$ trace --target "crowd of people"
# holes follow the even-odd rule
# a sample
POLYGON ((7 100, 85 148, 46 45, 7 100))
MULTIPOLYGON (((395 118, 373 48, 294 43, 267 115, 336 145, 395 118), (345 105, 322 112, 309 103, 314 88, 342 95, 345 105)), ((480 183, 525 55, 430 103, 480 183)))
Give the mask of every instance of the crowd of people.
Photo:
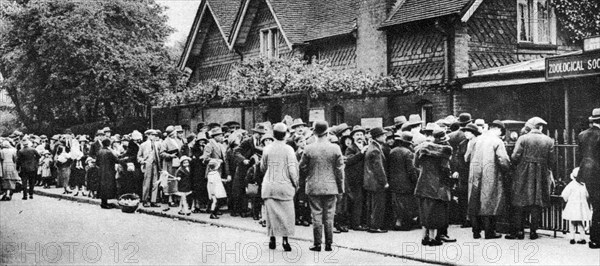
MULTIPOLYGON (((473 238, 495 239, 503 236, 496 232, 496 219, 511 205, 514 211, 512 232, 505 239, 524 239, 524 220, 531 215, 529 239, 537 239, 542 209, 550 204, 554 141, 543 132, 548 123, 537 116, 529 119, 522 130, 512 154, 508 153, 503 140, 506 130, 504 123, 498 120, 488 123, 463 112, 458 117, 450 116, 432 123, 424 123, 417 114, 395 117, 393 126, 368 128, 343 124, 331 126, 325 121, 315 121, 310 127, 300 119, 288 119, 273 125, 269 122, 259 123, 247 132, 237 122, 198 124, 195 134, 185 135, 181 125, 168 126, 164 131, 149 129, 144 132, 135 131, 125 135, 112 134, 111 129, 106 127, 97 131, 93 140, 84 135, 76 136, 70 131, 50 137, 16 132, 0 141, 2 200, 11 200, 15 189, 21 183, 23 200, 32 199, 34 186, 62 188, 64 194, 101 199, 101 207, 108 209, 115 207, 108 200, 127 194, 139 194, 143 207, 167 209, 177 207, 180 214, 205 213, 212 219, 219 219, 226 205, 230 215, 252 218, 266 228, 272 250, 276 248, 276 237, 282 237, 284 251, 292 250, 286 238, 293 235, 295 226, 313 226, 314 245, 309 249, 320 252, 324 233, 326 251, 331 250, 334 233, 344 233, 350 230, 384 234, 390 230, 423 230, 422 245, 434 246, 456 241, 449 233, 450 212, 457 213, 458 223, 472 228, 473 238)), ((572 243, 586 244, 585 238, 575 239, 575 231, 582 231, 583 222, 591 220, 589 247, 598 248, 600 244, 600 212, 590 210, 588 198, 594 208, 600 208, 600 109, 595 109, 589 119, 590 128, 579 135, 581 165, 571 175, 572 181, 562 194, 567 203, 564 218, 571 220, 572 243)))

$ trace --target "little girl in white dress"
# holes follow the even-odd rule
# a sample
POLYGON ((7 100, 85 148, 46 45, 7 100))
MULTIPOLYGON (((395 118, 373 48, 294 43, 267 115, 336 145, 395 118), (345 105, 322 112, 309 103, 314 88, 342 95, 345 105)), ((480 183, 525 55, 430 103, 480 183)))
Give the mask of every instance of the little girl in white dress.
POLYGON ((580 167, 576 167, 571 174, 572 181, 567 185, 561 194, 561 197, 566 201, 566 205, 563 211, 562 218, 570 221, 569 228, 571 235, 570 244, 586 244, 585 235, 585 230, 583 226, 583 221, 589 221, 591 218, 591 211, 587 200, 589 196, 588 192, 584 184, 581 183, 576 180, 580 167), (577 236, 579 240, 575 239, 576 235, 576 231, 580 231, 577 236))

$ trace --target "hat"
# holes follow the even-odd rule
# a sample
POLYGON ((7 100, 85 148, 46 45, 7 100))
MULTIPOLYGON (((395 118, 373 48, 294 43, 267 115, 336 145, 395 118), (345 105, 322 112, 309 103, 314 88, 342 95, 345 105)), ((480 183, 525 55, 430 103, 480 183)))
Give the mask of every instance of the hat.
POLYGON ((86 136, 84 135, 83 135, 79 137, 78 140, 79 141, 83 141, 88 142, 88 140, 86 136))
POLYGON ((474 123, 475 124, 479 126, 481 126, 485 125, 485 120, 483 119, 476 119, 474 123))
POLYGON ((572 179, 576 179, 578 176, 578 172, 579 174, 580 167, 576 167, 576 169, 575 167, 570 175, 572 179))
POLYGON ((219 135, 222 135, 223 133, 222 129, 219 127, 215 127, 217 128, 214 128, 209 131, 209 135, 212 137, 219 135))
POLYGON ((252 132, 260 134, 264 134, 267 133, 267 129, 266 126, 262 123, 257 123, 254 129, 251 129, 252 132))
POLYGON ((165 130, 166 133, 168 134, 172 133, 175 129, 174 126, 169 125, 165 130))
POLYGON ((72 130, 70 128, 66 128, 68 129, 65 129, 65 134, 73 134, 72 130))
POLYGON ((470 113, 461 113, 458 118, 458 122, 462 124, 467 124, 471 122, 472 122, 472 118, 470 113))
POLYGON ((450 122, 445 119, 440 119, 435 122, 435 124, 436 124, 441 127, 450 127, 452 123, 450 122))
POLYGON ((191 158, 185 155, 184 155, 179 158, 180 162, 181 163, 185 161, 191 161, 191 158))
POLYGON ((394 125, 396 128, 400 128, 403 124, 407 122, 407 121, 406 117, 402 115, 403 116, 398 116, 393 119, 394 125))
POLYGON ((475 124, 471 123, 470 123, 459 129, 462 131, 468 131, 472 133, 476 136, 480 135, 481 134, 480 130, 475 124))
POLYGON ((207 136, 206 138, 206 133, 204 132, 199 132, 196 137, 196 141, 205 140, 203 141, 208 141, 207 136))
POLYGON ((269 134, 266 134, 262 135, 262 136, 260 140, 261 143, 268 139, 269 139, 273 141, 275 140, 273 136, 274 135, 269 134))
POLYGON ((352 129, 348 124, 344 123, 341 124, 337 126, 337 131, 336 135, 340 135, 341 134, 345 131, 347 130, 351 130, 352 129))
POLYGON ((112 132, 110 128, 109 127, 105 127, 101 130, 105 133, 108 132, 112 132))
POLYGON ((118 134, 113 136, 111 137, 113 138, 111 138, 113 142, 121 142, 121 138, 118 134))
POLYGON ((451 124, 458 122, 458 119, 453 115, 449 115, 444 119, 447 121, 451 124))
POLYGON ((226 132, 230 132, 230 128, 227 126, 221 126, 221 129, 222 131, 228 133, 226 132))
POLYGON ((422 124, 422 121, 419 115, 417 114, 411 114, 409 117, 408 121, 402 125, 401 130, 403 130, 403 131, 414 127, 419 125, 422 124))
POLYGON ((95 135, 95 136, 99 136, 104 135, 104 132, 101 128, 99 131, 98 129, 95 135))
POLYGON ((287 126, 283 123, 280 122, 280 123, 275 124, 273 127, 273 131, 280 132, 287 132, 287 126))
POLYGON ((370 135, 371 133, 372 138, 376 138, 381 135, 386 133, 386 131, 381 127, 376 127, 370 130, 370 135))
POLYGON ((434 123, 427 123, 426 127, 420 131, 423 132, 429 132, 431 134, 436 130, 441 129, 441 128, 438 124, 434 123))
POLYGON ((291 126, 291 129, 294 129, 299 126, 306 126, 306 125, 301 118, 297 118, 296 120, 295 118, 291 126))
POLYGON ((53 135, 51 138, 51 140, 55 140, 55 141, 59 140, 60 136, 58 135, 53 135))
POLYGON ((323 120, 317 120, 319 121, 315 121, 313 125, 314 129, 314 134, 318 136, 322 136, 326 134, 329 127, 328 122, 323 120))
POLYGON ((144 135, 149 136, 147 135, 152 135, 154 132, 155 131, 151 129, 147 129, 144 133, 144 135))
POLYGON ((600 121, 600 108, 594 108, 592 112, 592 116, 589 117, 589 121, 591 122, 595 122, 600 121))
POLYGON ((413 144, 412 139, 413 141, 413 137, 412 133, 408 132, 400 132, 397 134, 395 134, 396 138, 395 139, 404 143, 406 143, 413 144))
POLYGON ((44 155, 51 154, 50 151, 44 149, 41 154, 44 155))
POLYGON ((494 120, 491 124, 490 122, 490 127, 494 126, 499 128, 503 130, 505 130, 505 126, 503 122, 499 120, 494 120))
POLYGON ((131 133, 131 138, 134 140, 142 140, 143 138, 142 134, 139 131, 135 130, 131 133))
POLYGON ((539 117, 532 117, 534 118, 530 118, 527 122, 527 124, 534 126, 540 125, 547 125, 547 122, 541 118, 539 117))
POLYGON ((234 121, 230 121, 223 124, 223 125, 228 127, 230 128, 239 127, 242 125, 238 122, 234 121))
POLYGON ((45 135, 42 135, 41 134, 40 139, 45 140, 43 139, 47 139, 49 138, 45 135))
POLYGON ((443 142, 448 141, 449 137, 447 136, 445 131, 442 129, 437 129, 433 131, 433 137, 435 138, 435 142, 443 142))
POLYGON ((184 131, 181 125, 177 125, 172 128, 175 130, 172 130, 178 132, 182 132, 184 131))
POLYGON ((339 138, 335 135, 330 135, 329 134, 328 139, 331 143, 337 143, 335 144, 339 143, 339 138))
POLYGON ((366 130, 362 127, 359 125, 355 125, 352 130, 350 136, 352 136, 356 133, 358 132, 362 132, 364 135, 366 132, 366 130))
POLYGON ((213 129, 214 128, 222 126, 218 123, 212 122, 214 123, 209 123, 208 125, 209 129, 213 129))

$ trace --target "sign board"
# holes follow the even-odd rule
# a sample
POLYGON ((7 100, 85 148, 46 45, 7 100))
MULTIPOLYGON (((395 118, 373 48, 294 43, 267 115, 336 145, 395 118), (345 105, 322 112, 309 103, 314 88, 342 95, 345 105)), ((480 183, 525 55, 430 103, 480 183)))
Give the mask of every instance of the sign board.
POLYGON ((545 68, 546 80, 556 80, 566 78, 570 78, 594 75, 600 75, 600 50, 592 52, 580 54, 546 58, 545 63, 545 68))
POLYGON ((309 110, 309 120, 310 122, 319 121, 324 121, 325 119, 325 110, 322 108, 313 108, 309 110))
POLYGON ((583 51, 587 52, 596 50, 600 50, 600 36, 594 36, 596 37, 591 37, 584 39, 583 51))
POLYGON ((361 126, 365 128, 369 128, 371 129, 377 127, 382 127, 383 125, 383 120, 380 116, 379 118, 362 118, 361 121, 361 126))

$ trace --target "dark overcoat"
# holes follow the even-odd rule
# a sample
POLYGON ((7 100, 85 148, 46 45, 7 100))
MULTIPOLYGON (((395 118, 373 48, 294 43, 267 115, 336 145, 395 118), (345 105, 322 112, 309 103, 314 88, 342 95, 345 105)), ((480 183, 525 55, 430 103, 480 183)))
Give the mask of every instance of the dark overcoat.
POLYGON ((418 197, 444 201, 450 201, 451 198, 450 193, 450 158, 452 154, 452 150, 451 146, 438 144, 430 142, 424 142, 416 147, 414 159, 414 166, 420 169, 420 174, 417 181, 414 194, 418 197))
POLYGON ((413 195, 418 176, 418 173, 413 163, 414 154, 412 150, 404 146, 400 146, 393 149, 390 154, 389 163, 389 174, 388 179, 391 192, 404 195, 413 195))
POLYGON ((349 193, 352 197, 352 193, 356 192, 357 193, 363 189, 364 169, 364 159, 365 157, 361 150, 356 143, 353 142, 352 145, 347 148, 345 152, 346 160, 346 177, 348 185, 349 193))
POLYGON ((579 149, 581 158, 580 163, 580 168, 578 176, 578 181, 585 183, 592 201, 600 201, 600 128, 595 126, 580 133, 578 137, 579 149))
POLYGON ((97 161, 96 161, 98 168, 99 182, 98 197, 102 198, 111 199, 116 198, 117 194, 117 189, 115 175, 116 175, 115 166, 118 162, 118 158, 112 151, 107 148, 103 148, 97 152, 97 161))
POLYGON ((538 131, 533 131, 518 138, 511 158, 513 162, 517 167, 512 186, 512 204, 517 207, 532 206, 546 206, 550 200, 551 173, 549 167, 553 161, 554 143, 552 139, 538 131))
POLYGON ((383 191, 385 190, 385 186, 388 182, 387 177, 387 159, 384 153, 383 149, 382 144, 377 143, 376 141, 372 141, 369 145, 365 154, 364 177, 364 189, 372 192, 383 191))

